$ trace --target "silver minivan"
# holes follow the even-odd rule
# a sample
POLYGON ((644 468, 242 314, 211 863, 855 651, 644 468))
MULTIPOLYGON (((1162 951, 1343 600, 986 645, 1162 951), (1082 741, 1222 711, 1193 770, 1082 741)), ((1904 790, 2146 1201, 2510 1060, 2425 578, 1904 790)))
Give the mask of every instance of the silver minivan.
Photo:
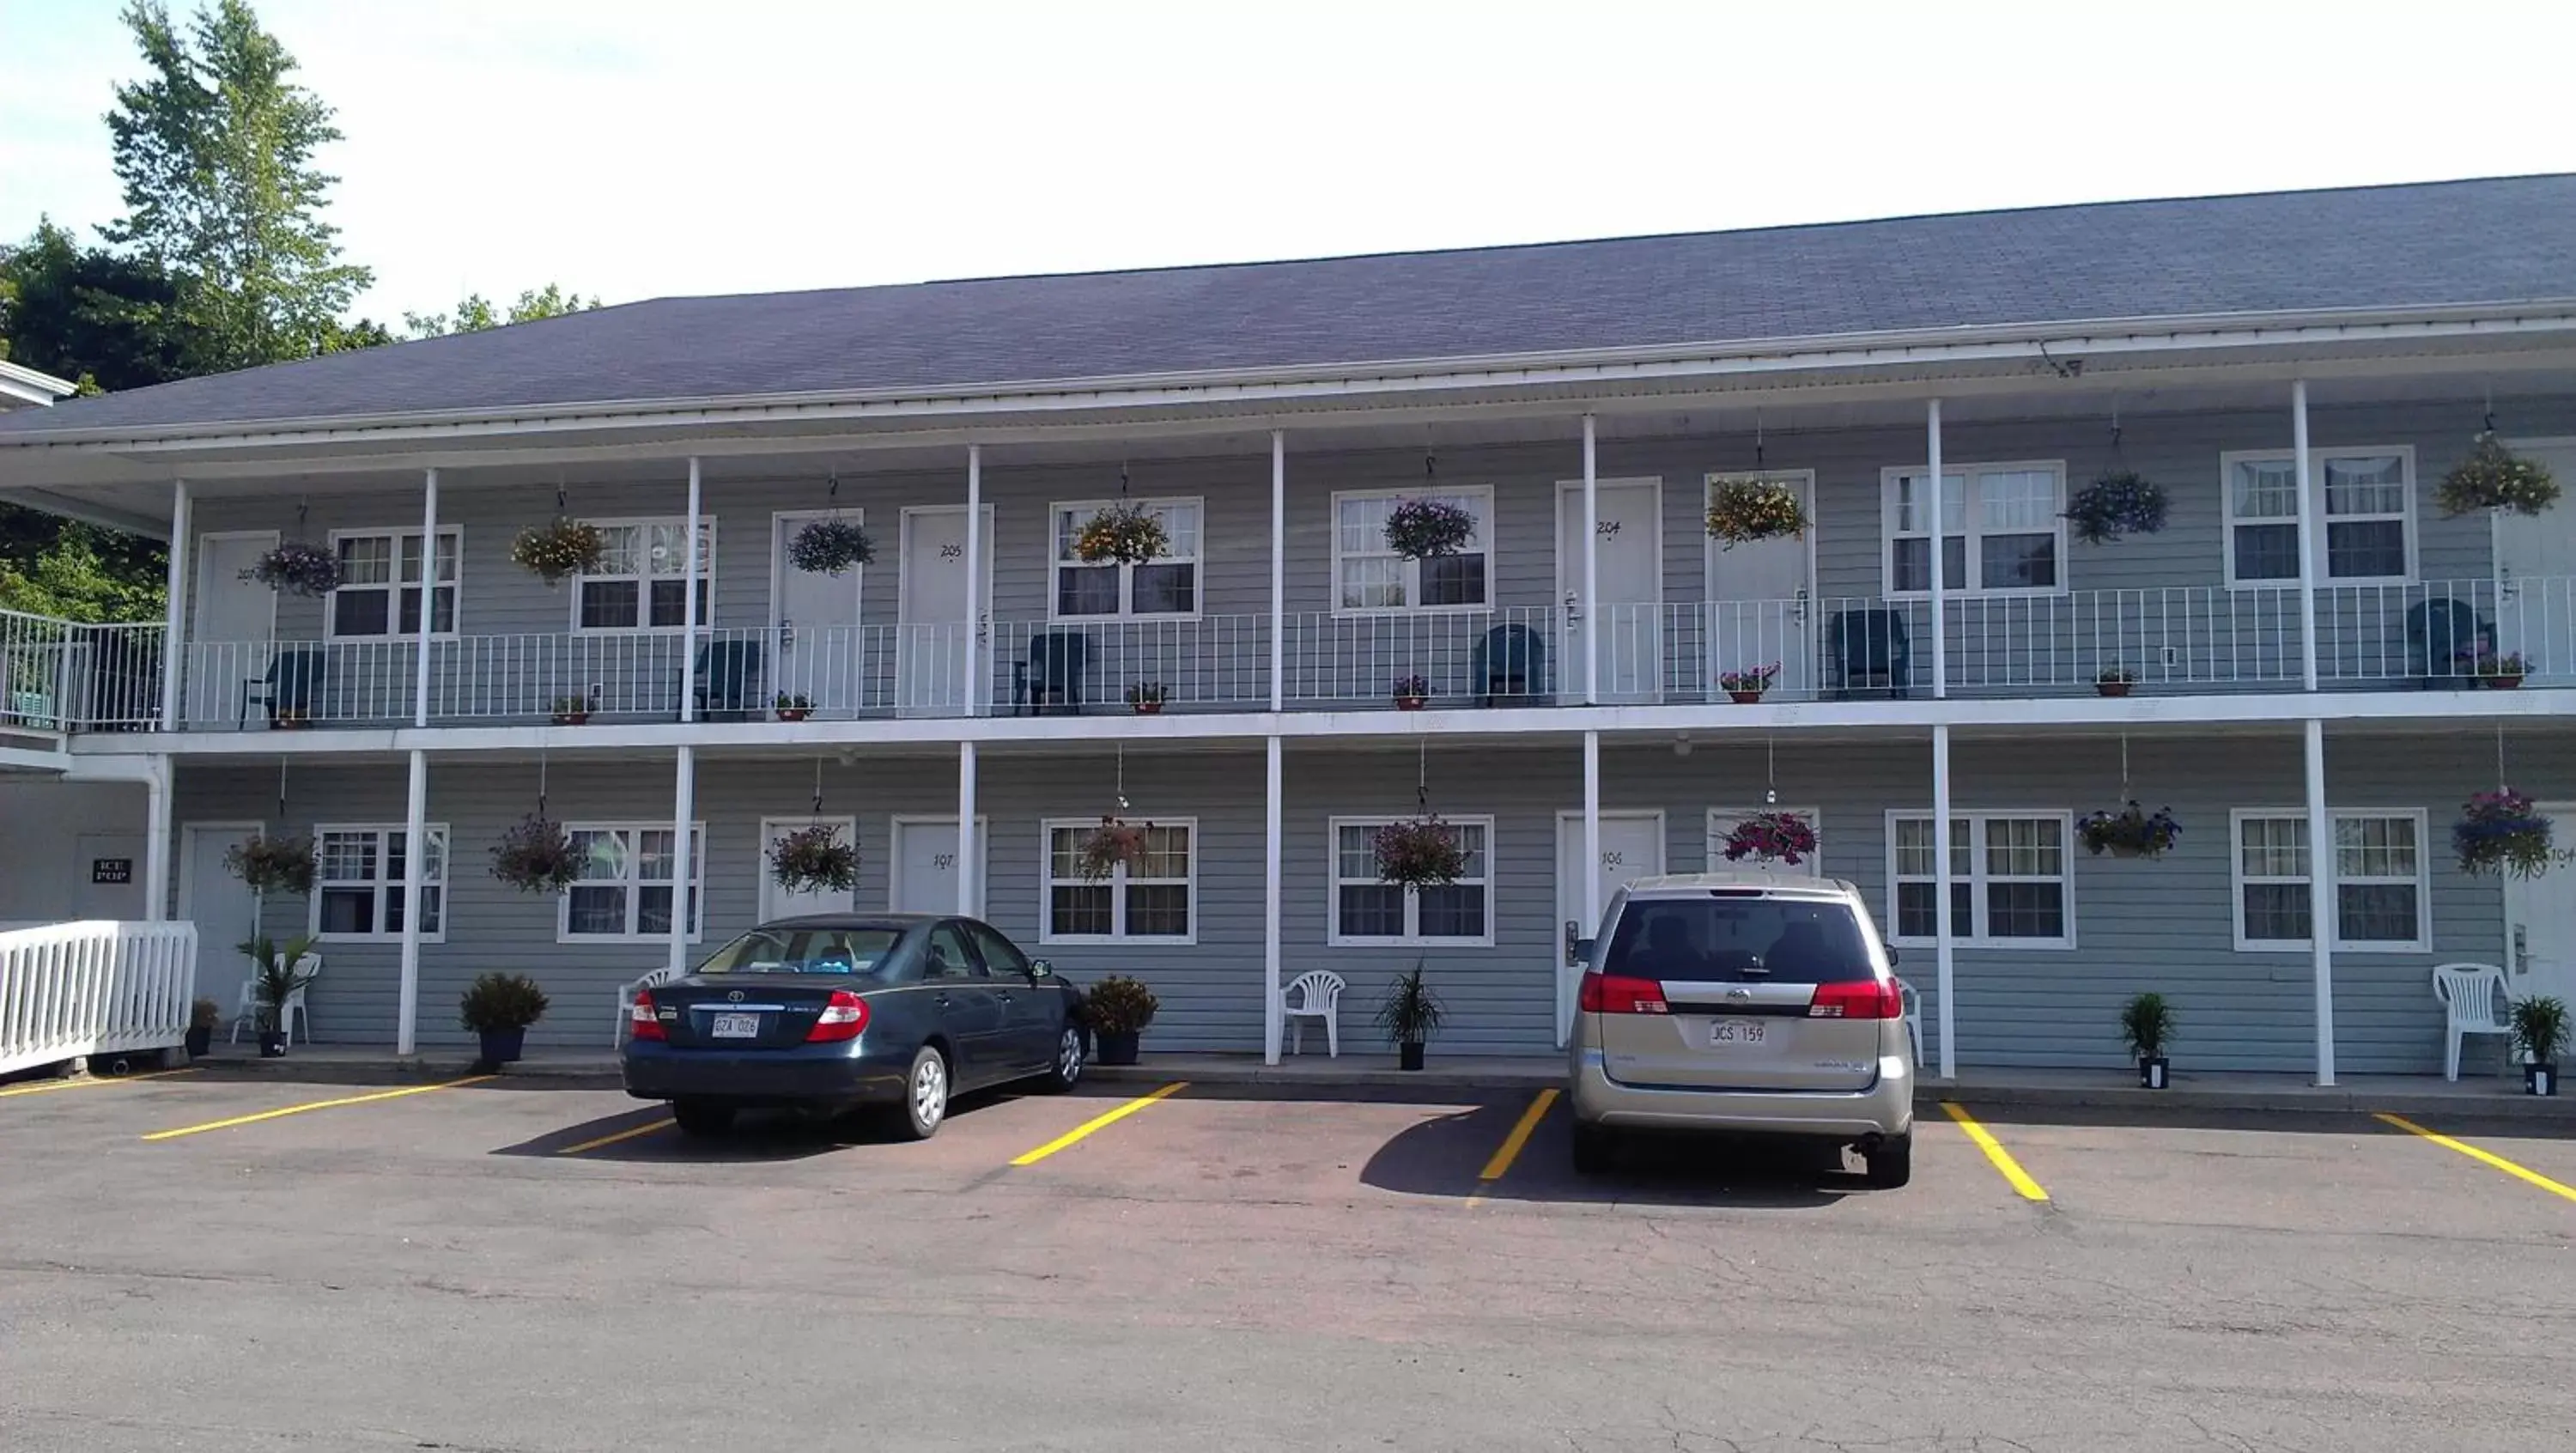
POLYGON ((1575 945, 1584 968, 1569 1046, 1575 1168, 1588 1174, 1610 1168, 1623 1130, 1692 1130, 1794 1134, 1859 1149, 1872 1185, 1898 1187, 1909 1180, 1915 1070, 1899 984, 1860 893, 1849 883, 1737 872, 1639 878, 1612 897, 1598 938, 1575 945))

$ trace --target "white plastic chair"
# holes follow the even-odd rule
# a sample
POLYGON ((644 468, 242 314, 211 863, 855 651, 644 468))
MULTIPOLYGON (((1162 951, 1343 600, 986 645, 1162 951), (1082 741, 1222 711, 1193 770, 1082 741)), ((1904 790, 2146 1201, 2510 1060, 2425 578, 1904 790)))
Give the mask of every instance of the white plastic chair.
MULTIPOLYGON (((259 1002, 256 976, 246 977, 241 985, 227 1043, 237 1044, 243 1027, 247 1023, 255 1027, 262 1006, 259 1002)), ((290 992, 283 1007, 281 1028, 290 1046, 294 1041, 296 1019, 302 1017, 304 1043, 312 1043, 309 1011, 305 1001, 306 987, 299 987, 290 992)), ((293 974, 309 979, 318 975, 322 967, 322 958, 317 954, 307 953, 298 959, 292 969, 293 974)))
POLYGON ((1291 1053, 1302 1054, 1302 1021, 1307 1018, 1322 1019, 1326 1030, 1329 1057, 1338 1057, 1338 1000, 1345 987, 1344 980, 1329 971, 1315 970, 1301 975, 1282 991, 1282 1013, 1291 1033, 1291 1053))
POLYGON ((666 965, 620 987, 616 1022, 611 1047, 622 1048, 629 1035, 632 1011, 637 997, 641 992, 675 982, 686 972, 666 965))
POLYGON ((2434 993, 2446 1009, 2446 1080, 2457 1082, 2460 1076, 2460 1062, 2464 1037, 2471 1034, 2511 1035, 2504 1007, 2509 1001, 2505 985, 2505 972, 2500 966, 2463 962, 2440 965, 2432 970, 2434 993))
POLYGON ((1911 1044, 1915 1069, 1919 1078, 1923 1061, 1923 1045, 1920 997, 1911 984, 1901 978, 1897 981, 1900 992, 1903 1016, 1911 1044))

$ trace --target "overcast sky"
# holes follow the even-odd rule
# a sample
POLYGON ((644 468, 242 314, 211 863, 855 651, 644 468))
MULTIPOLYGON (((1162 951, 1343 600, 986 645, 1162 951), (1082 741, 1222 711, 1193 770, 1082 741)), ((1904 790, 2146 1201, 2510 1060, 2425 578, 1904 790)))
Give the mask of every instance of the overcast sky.
MULTIPOLYGON (((557 280, 611 300, 1695 230, 2133 197, 2576 170, 2576 111, 2562 69, 2576 50, 2576 3, 2064 0, 2049 4, 1707 0, 1694 4, 1201 0, 1185 4, 790 3, 786 0, 261 0, 257 7, 348 136, 327 154, 348 255, 378 274, 361 311, 383 320, 557 280)), ((0 0, 0 238, 24 235, 42 213, 86 229, 121 212, 102 115, 140 66, 112 0, 0 0)))

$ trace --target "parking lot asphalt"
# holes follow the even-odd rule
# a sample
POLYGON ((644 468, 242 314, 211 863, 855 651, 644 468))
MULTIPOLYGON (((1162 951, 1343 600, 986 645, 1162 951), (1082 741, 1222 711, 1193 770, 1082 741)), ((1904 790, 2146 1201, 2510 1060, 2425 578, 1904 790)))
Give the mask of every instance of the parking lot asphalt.
POLYGON ((717 1143, 682 1137, 662 1111, 604 1087, 505 1078, 363 1085, 200 1071, 149 1079, 0 1089, 0 1450, 739 1449, 774 1443, 904 1449, 2499 1449, 2555 1446, 2576 1419, 2576 1148, 2553 1123, 2047 1111, 1975 1105, 1919 1122, 1914 1184, 1872 1192, 1830 1158, 1755 1142, 1638 1144, 1615 1176, 1574 1175, 1564 1106, 1541 1093, 1120 1085, 1066 1097, 974 1096, 929 1143, 901 1144, 845 1125, 759 1119, 717 1143))

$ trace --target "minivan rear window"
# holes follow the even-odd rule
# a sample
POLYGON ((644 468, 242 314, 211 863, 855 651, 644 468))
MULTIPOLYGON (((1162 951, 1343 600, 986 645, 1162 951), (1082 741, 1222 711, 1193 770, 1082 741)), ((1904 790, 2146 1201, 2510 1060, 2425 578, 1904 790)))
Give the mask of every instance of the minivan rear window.
POLYGON ((1664 981, 1818 984, 1866 980, 1874 973, 1862 928, 1848 905, 1830 901, 1768 898, 1727 898, 1703 900, 1638 900, 1626 904, 1601 966, 1609 974, 1664 981))

